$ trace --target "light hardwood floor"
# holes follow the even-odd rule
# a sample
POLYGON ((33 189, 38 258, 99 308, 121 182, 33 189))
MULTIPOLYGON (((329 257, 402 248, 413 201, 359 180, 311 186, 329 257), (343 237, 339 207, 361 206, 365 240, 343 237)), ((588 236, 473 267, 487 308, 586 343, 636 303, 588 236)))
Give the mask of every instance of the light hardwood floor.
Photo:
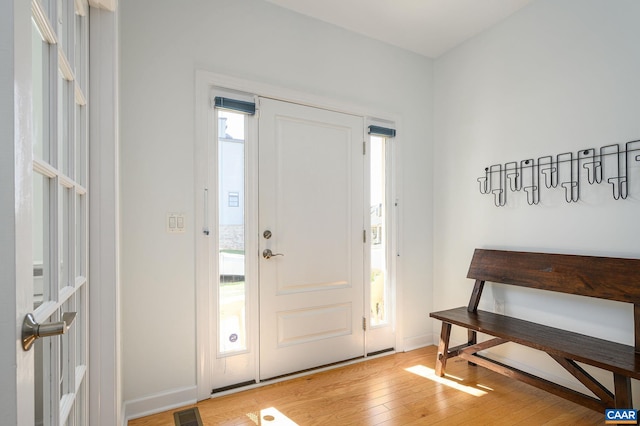
MULTIPOLYGON (((437 348, 433 346, 422 349, 382 357, 340 368, 204 401, 197 404, 204 425, 242 426, 327 425, 485 425, 604 425, 604 414, 594 411, 480 367, 469 366, 465 361, 454 358, 447 363, 447 381, 436 378, 433 373, 437 348)), ((174 426, 173 413, 189 407, 186 407, 130 421, 128 426, 174 426)))

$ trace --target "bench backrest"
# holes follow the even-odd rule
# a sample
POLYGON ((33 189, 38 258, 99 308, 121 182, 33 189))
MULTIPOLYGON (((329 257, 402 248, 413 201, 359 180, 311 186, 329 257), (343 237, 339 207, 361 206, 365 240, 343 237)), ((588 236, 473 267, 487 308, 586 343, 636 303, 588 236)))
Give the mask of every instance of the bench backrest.
POLYGON ((476 249, 468 273, 467 277, 479 281, 486 281, 592 297, 632 303, 640 306, 640 259, 632 259, 586 256, 492 250, 476 249))

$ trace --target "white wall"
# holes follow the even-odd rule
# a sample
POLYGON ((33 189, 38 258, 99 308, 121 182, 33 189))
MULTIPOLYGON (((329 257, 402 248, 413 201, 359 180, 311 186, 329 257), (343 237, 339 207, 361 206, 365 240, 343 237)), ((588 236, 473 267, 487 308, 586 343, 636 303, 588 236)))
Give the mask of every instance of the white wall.
MULTIPOLYGON (((506 207, 496 208, 491 197, 479 193, 477 180, 489 165, 521 160, 640 139, 640 26, 640 2, 633 0, 538 0, 498 25, 436 60, 434 83, 435 246, 434 303, 436 310, 467 304, 472 285, 465 277, 474 248, 483 247, 626 257, 640 257, 640 178, 632 182, 633 195, 627 200, 613 201, 609 186, 584 188, 583 201, 568 205, 562 196, 543 191, 540 206, 529 206, 520 194, 510 197, 506 207)), ((481 306, 490 310, 494 307, 493 296, 504 301, 506 313, 566 327, 588 334, 633 345, 632 308, 628 305, 525 290, 512 290, 497 286, 485 290, 481 306)), ((497 353, 551 377, 564 374, 545 358, 527 351, 508 348, 497 353)), ((467 337, 458 331, 453 336, 460 343, 467 337)))
POLYGON ((121 247, 123 400, 140 402, 146 398, 194 387, 196 378, 195 347, 194 218, 194 103, 195 71, 199 69, 283 87, 395 114, 402 120, 397 133, 402 144, 403 216, 402 257, 400 265, 405 290, 399 309, 406 339, 411 344, 430 342, 432 329, 427 316, 431 306, 432 212, 431 174, 432 130, 432 61, 422 57, 284 10, 260 0, 206 0, 172 1, 137 0, 120 3, 121 53, 121 142, 122 230, 121 247), (184 235, 166 235, 164 228, 166 212, 186 212, 188 232, 184 235))

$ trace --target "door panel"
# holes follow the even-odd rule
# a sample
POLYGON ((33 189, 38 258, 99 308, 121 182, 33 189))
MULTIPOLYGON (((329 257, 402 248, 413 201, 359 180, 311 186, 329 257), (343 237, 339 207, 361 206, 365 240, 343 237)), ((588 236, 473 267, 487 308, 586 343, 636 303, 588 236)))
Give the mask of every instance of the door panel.
POLYGON ((277 343, 278 347, 300 344, 325 339, 352 334, 352 327, 351 318, 353 309, 350 303, 342 304, 310 307, 305 309, 291 310, 281 311, 276 313, 278 326, 277 343))
POLYGON ((264 379, 363 355, 364 335, 361 324, 363 315, 363 264, 364 242, 363 185, 362 118, 325 110, 267 99, 261 99, 259 129, 259 204, 261 241, 260 250, 271 250, 274 257, 262 256, 260 266, 260 378, 264 379), (267 239, 262 232, 270 230, 272 235, 267 239))
POLYGON ((28 141, 30 150, 29 160, 31 207, 26 215, 33 224, 28 231, 15 236, 31 242, 29 255, 32 262, 31 302, 34 321, 42 325, 49 325, 57 330, 56 335, 38 339, 33 347, 25 346, 25 352, 32 351, 34 355, 28 373, 35 386, 32 394, 36 401, 31 408, 35 425, 78 425, 87 423, 87 409, 86 374, 88 357, 86 332, 88 319, 87 300, 87 219, 86 200, 88 193, 86 186, 88 141, 87 130, 86 87, 78 79, 86 80, 88 57, 86 42, 88 38, 88 25, 85 2, 59 2, 46 2, 46 8, 39 2, 31 3, 32 19, 17 24, 31 27, 31 60, 33 139, 28 141))

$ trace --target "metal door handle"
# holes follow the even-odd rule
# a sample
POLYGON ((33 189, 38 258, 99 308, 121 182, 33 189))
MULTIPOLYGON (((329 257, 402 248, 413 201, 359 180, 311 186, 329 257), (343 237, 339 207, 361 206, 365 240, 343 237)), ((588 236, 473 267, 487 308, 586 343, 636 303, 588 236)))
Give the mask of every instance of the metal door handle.
POLYGON ((36 339, 43 337, 49 337, 64 334, 70 327, 74 321, 76 316, 76 312, 68 312, 63 314, 62 321, 53 323, 43 324, 38 324, 31 313, 27 314, 23 322, 22 331, 22 345, 24 350, 29 351, 36 339))
POLYGON ((269 249, 265 249, 262 254, 265 259, 270 259, 271 257, 278 256, 284 256, 284 254, 278 253, 274 253, 269 249))

